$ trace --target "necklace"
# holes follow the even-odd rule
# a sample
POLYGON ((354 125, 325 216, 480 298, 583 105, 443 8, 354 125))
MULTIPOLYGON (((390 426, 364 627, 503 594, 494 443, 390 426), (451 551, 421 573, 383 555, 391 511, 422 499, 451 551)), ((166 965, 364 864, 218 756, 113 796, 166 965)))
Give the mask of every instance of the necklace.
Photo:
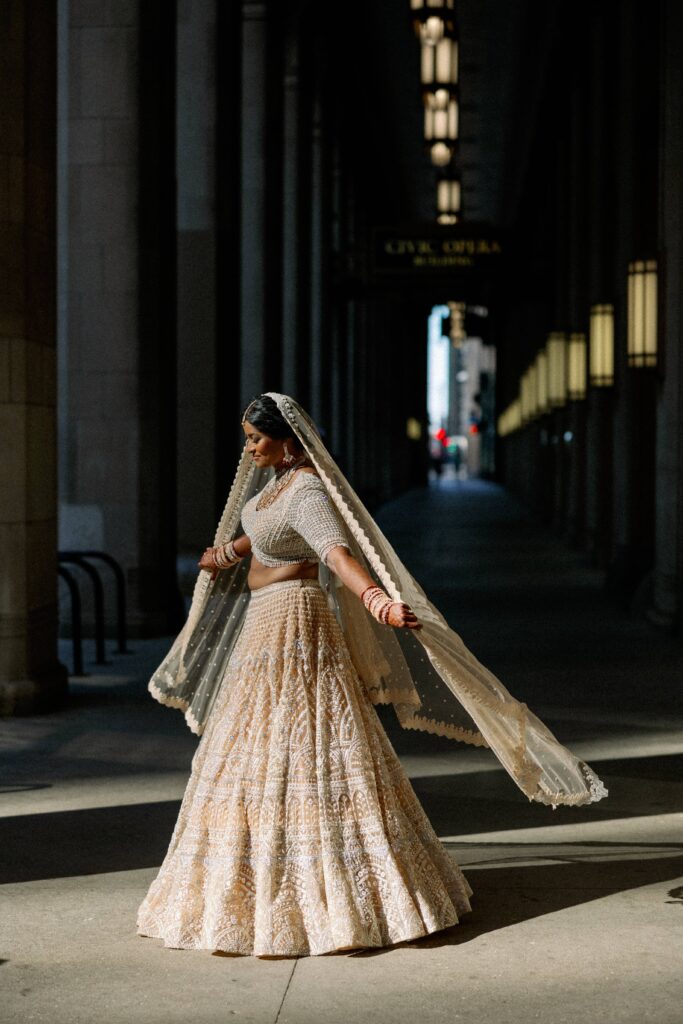
POLYGON ((276 499, 280 492, 284 489, 291 479, 297 469, 307 461, 308 457, 305 453, 297 459, 289 466, 279 472, 263 489, 256 505, 256 510, 261 510, 271 505, 276 499))

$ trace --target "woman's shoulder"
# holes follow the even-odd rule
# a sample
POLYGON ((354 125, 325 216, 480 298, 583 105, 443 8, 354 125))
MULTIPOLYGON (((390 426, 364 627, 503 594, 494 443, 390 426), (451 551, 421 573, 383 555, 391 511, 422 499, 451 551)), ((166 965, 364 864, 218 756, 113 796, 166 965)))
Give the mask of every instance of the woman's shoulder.
POLYGON ((298 480, 308 486, 315 486, 319 484, 324 487, 322 481, 314 467, 303 466, 295 470, 293 482, 298 480))
POLYGON ((287 489, 298 495, 300 500, 306 495, 316 492, 321 493, 326 493, 326 489, 325 485, 313 467, 301 467, 295 471, 294 477, 287 489))

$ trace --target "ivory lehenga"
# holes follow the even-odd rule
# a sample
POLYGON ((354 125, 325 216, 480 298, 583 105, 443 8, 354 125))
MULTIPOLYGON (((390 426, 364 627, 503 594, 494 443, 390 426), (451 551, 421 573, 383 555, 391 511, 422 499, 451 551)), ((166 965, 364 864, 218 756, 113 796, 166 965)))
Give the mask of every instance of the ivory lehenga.
POLYGON ((318 475, 299 473, 267 509, 256 510, 257 496, 270 476, 243 455, 215 540, 219 544, 245 532, 251 538, 253 554, 267 566, 318 560, 319 578, 272 583, 250 594, 246 586, 247 560, 215 577, 200 572, 187 622, 148 686, 160 702, 183 710, 190 728, 201 736, 168 852, 138 912, 138 932, 177 948, 201 948, 242 954, 296 956, 392 944, 455 925, 470 908, 471 887, 435 834, 371 704, 392 703, 402 725, 490 748, 530 799, 554 805, 589 803, 607 794, 591 767, 580 761, 472 655, 410 575, 325 448, 311 420, 291 397, 270 393, 312 461, 318 475), (344 544, 394 599, 409 603, 424 626, 419 632, 380 626, 325 565, 328 552, 344 544))

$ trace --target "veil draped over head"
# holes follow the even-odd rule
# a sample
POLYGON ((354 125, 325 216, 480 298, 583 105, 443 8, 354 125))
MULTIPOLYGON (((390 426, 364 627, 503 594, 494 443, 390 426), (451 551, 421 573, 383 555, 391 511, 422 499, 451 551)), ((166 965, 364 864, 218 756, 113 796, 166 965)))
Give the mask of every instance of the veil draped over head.
MULTIPOLYGON (((355 666, 373 704, 392 704, 402 726, 490 748, 529 799, 553 806, 586 804, 606 796, 608 792, 591 768, 560 744, 548 728, 475 657, 429 599, 398 556, 328 452, 311 418, 291 396, 267 392, 304 448, 344 522, 352 554, 392 599, 407 602, 422 623, 422 630, 396 629, 378 624, 360 602, 321 561, 318 576, 343 631, 355 666)), ((247 585, 248 559, 212 577, 201 569, 196 583, 187 621, 162 663, 151 678, 148 689, 161 703, 182 709, 191 730, 201 735, 243 622, 249 595, 247 585)), ((272 476, 271 469, 258 467, 248 455, 246 444, 213 542, 217 545, 238 537, 243 506, 272 476)))

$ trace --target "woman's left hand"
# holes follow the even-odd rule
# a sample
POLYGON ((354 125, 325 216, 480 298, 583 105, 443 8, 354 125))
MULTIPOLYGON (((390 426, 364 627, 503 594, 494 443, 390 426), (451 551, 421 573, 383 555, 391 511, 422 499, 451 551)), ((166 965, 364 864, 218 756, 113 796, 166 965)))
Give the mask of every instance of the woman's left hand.
POLYGON ((390 608, 387 620, 387 624, 397 628, 406 628, 420 630, 422 626, 419 622, 415 614, 408 605, 402 602, 395 602, 390 608))

